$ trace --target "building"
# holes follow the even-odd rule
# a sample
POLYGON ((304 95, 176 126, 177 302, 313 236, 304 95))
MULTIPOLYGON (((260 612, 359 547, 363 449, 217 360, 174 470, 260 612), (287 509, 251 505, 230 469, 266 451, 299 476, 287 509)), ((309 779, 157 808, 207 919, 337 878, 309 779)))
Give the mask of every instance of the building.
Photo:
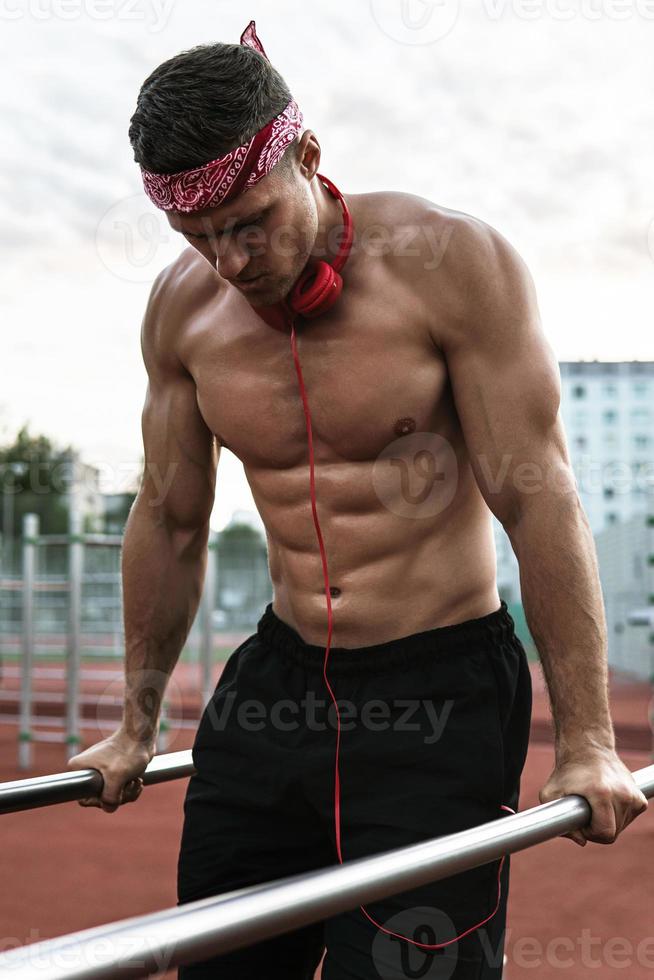
POLYGON ((595 538, 606 614, 609 643, 609 662, 613 668, 640 679, 654 678, 654 645, 651 641, 651 630, 642 625, 630 625, 629 613, 650 607, 654 613, 654 519, 638 515, 624 522, 612 525, 597 534, 595 538))
POLYGON ((580 495, 594 534, 609 526, 647 512, 647 489, 654 479, 654 362, 582 362, 561 362, 562 400, 561 409, 572 462, 578 483, 580 495))
MULTIPOLYGON (((561 414, 580 497, 596 541, 605 530, 621 525, 643 528, 643 519, 654 510, 648 494, 654 485, 654 361, 602 362, 596 361, 560 362, 561 386, 561 414)), ((510 602, 520 597, 519 568, 508 538, 499 522, 493 518, 497 553, 498 583, 500 594, 510 602)), ((639 535, 626 529, 623 538, 620 534, 603 539, 602 549, 603 561, 610 561, 611 548, 629 548, 639 535)), ((607 570, 606 584, 610 591, 605 597, 606 606, 619 602, 613 595, 613 589, 619 591, 617 577, 607 570)), ((638 560, 635 553, 619 560, 626 562, 638 560)))
MULTIPOLYGON (((653 553, 652 529, 647 522, 648 515, 654 515, 654 361, 564 361, 559 365, 561 373, 561 412, 579 495, 595 538, 609 631, 609 661, 614 667, 626 669, 630 666, 640 676, 648 676, 650 649, 648 630, 627 624, 626 615, 629 607, 646 605, 654 592, 649 555, 653 553)), ((519 567, 510 542, 500 523, 493 518, 497 555, 497 578, 500 594, 508 603, 520 601, 519 567)))

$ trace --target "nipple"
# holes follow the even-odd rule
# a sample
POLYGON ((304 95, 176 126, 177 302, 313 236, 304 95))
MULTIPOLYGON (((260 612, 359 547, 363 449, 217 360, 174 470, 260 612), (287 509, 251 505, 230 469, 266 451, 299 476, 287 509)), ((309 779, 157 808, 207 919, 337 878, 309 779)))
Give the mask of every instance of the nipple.
POLYGON ((394 430, 395 434, 399 436, 409 434, 415 431, 416 427, 416 423, 414 419, 410 417, 405 417, 400 419, 395 423, 394 430))

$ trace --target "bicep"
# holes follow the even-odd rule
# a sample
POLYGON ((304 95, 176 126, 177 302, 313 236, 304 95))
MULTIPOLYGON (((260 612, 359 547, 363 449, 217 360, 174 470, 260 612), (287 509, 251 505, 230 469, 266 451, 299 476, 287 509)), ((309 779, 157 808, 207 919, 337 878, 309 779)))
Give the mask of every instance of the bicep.
POLYGON ((165 379, 149 379, 141 421, 144 450, 144 465, 142 493, 150 506, 157 509, 163 518, 178 527, 196 528, 208 523, 213 506, 220 446, 202 418, 197 403, 194 379, 178 376, 165 379))
POLYGON ((532 276, 520 256, 499 234, 485 227, 479 232, 470 267, 471 282, 465 316, 448 335, 444 350, 453 396, 474 475, 487 505, 505 527, 516 521, 522 509, 543 490, 570 492, 570 463, 560 412, 561 381, 557 360, 542 328, 532 276))

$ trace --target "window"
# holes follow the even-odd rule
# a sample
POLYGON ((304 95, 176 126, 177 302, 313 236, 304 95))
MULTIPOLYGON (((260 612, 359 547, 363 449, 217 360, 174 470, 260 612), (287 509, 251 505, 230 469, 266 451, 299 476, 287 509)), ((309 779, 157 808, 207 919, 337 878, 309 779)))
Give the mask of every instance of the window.
POLYGON ((642 398, 646 397, 649 391, 649 385, 645 382, 636 382, 633 386, 633 392, 636 398, 642 398))
POLYGON ((650 437, 646 435, 642 434, 638 434, 634 436, 634 446, 639 449, 647 448, 650 444, 650 437))
POLYGON ((605 499, 611 499, 614 497, 615 493, 614 488, 610 487, 605 487, 603 493, 605 499))
POLYGON ((608 424, 614 423, 618 420, 618 415, 617 411, 610 409, 603 412, 603 421, 608 424))
POLYGON ((618 392, 617 386, 613 383, 605 383, 603 387, 603 394, 608 397, 616 397, 618 392))
POLYGON ((575 385, 572 390, 572 398, 576 399, 586 398, 586 387, 582 385, 575 385))
POLYGON ((582 436, 576 436, 574 439, 574 447, 577 449, 583 449, 587 447, 587 443, 588 441, 586 437, 582 436))
POLYGON ((615 512, 607 512, 605 516, 607 525, 615 525, 618 521, 618 514, 615 512))
POLYGON ((641 494, 647 494, 654 486, 654 466, 649 462, 641 460, 637 460, 632 463, 633 485, 634 493, 641 494))

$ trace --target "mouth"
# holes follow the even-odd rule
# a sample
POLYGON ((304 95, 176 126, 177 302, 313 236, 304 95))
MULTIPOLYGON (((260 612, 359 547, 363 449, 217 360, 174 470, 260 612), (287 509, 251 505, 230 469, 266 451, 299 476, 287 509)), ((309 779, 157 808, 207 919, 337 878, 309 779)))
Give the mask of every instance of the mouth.
POLYGON ((238 290, 249 291, 256 289, 257 285, 265 278, 267 274, 262 274, 245 281, 233 281, 232 283, 238 290))

